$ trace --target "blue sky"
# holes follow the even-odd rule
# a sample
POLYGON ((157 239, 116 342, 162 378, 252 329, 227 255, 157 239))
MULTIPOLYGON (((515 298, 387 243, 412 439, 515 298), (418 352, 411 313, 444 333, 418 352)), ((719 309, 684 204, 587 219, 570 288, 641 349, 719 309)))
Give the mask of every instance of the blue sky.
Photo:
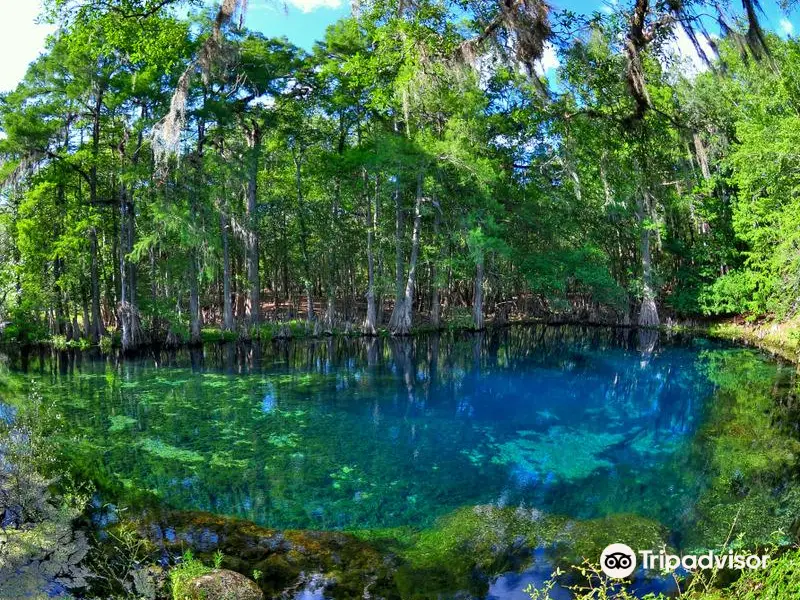
MULTIPOLYGON (((350 13, 349 0, 285 0, 285 4, 280 0, 250 0, 245 25, 269 36, 286 36, 294 43, 309 50, 313 45, 314 41, 322 37, 327 26, 350 13)), ((40 8, 40 0, 0 0, 0 14, 4 15, 0 27, 0 86, 0 91, 12 90, 22 77, 30 61, 34 60, 42 50, 46 36, 53 30, 50 26, 34 23, 40 8)), ((800 16, 796 11, 788 17, 779 11, 775 0, 762 0, 766 14, 764 21, 765 26, 784 35, 800 34, 800 16)), ((577 0, 550 0, 555 9, 563 8, 587 13, 610 8, 617 1, 629 4, 632 0, 592 0, 588 2, 577 0)), ((555 59, 551 58, 546 66, 551 68, 555 59)))

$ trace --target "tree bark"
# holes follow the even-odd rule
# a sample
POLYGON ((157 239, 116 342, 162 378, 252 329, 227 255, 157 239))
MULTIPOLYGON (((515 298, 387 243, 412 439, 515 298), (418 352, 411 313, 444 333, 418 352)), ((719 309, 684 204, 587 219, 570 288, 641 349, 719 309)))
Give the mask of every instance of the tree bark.
MULTIPOLYGON (((100 296, 97 229, 93 226, 89 229, 90 249, 90 266, 92 317, 92 341, 97 344, 101 336, 105 334, 105 329, 102 321, 100 309, 100 296)), ((97 163, 99 156, 100 130, 100 120, 104 94, 104 88, 100 85, 96 93, 95 103, 92 113, 92 163, 89 169, 90 202, 93 211, 98 202, 97 177, 97 163)))
MULTIPOLYGON (((190 344, 197 345, 201 343, 200 304, 199 293, 199 277, 200 273, 199 264, 199 240, 195 240, 189 251, 189 293, 190 333, 190 344)), ((198 223, 199 197, 203 188, 202 184, 203 162, 203 144, 205 137, 204 122, 201 118, 198 123, 198 137, 196 155, 196 170, 193 189, 190 190, 190 217, 191 223, 198 223)))
POLYGON ((98 266, 98 240, 96 227, 91 227, 89 231, 90 247, 90 263, 91 297, 92 324, 91 326, 93 343, 98 343, 101 336, 105 334, 105 331, 101 316, 100 307, 100 292, 98 266))
POLYGON ((484 259, 482 253, 476 262, 476 273, 473 292, 473 312, 474 328, 479 331, 483 330, 485 327, 483 311, 483 305, 484 265, 484 259))
POLYGON ((233 331, 234 327, 234 323, 233 310, 231 296, 231 267, 228 231, 229 227, 225 213, 221 211, 220 216, 220 223, 223 252, 223 329, 226 331, 233 331))
MULTIPOLYGON (((413 316, 413 303, 416 280, 416 270, 419 251, 421 223, 421 207, 423 196, 424 173, 420 171, 417 177, 417 191, 415 205, 414 221, 412 233, 412 243, 408 274, 404 293, 397 304, 390 320, 389 327, 392 335, 407 335, 411 332, 413 316)), ((402 262, 399 269, 402 273, 402 262)))
POLYGON ((649 205, 651 204, 649 191, 643 191, 639 196, 637 209, 639 224, 641 232, 640 245, 642 268, 642 281, 643 285, 642 298, 638 324, 643 327, 657 327, 660 323, 656 303, 656 297, 653 283, 651 249, 651 229, 646 221, 650 213, 649 205))
POLYGON ((377 331, 376 320, 375 288, 373 244, 374 232, 376 228, 376 222, 372 205, 372 201, 369 194, 369 182, 366 170, 363 170, 363 174, 367 214, 366 212, 367 244, 368 286, 366 295, 367 305, 366 317, 363 329, 365 334, 370 335, 376 335, 377 331))
POLYGON ((404 277, 404 262, 403 241, 404 219, 399 179, 399 176, 395 181, 395 189, 392 191, 395 202, 395 301, 392 313, 390 316, 390 328, 392 328, 392 323, 396 323, 398 318, 398 313, 402 310, 402 305, 404 293, 403 279, 404 277))
MULTIPOLYGON (((132 351, 142 342, 142 334, 140 317, 136 301, 136 269, 134 264, 129 260, 129 256, 133 249, 135 238, 135 210, 133 198, 125 183, 120 183, 119 194, 120 224, 119 264, 120 272, 120 301, 118 309, 118 318, 122 331, 122 346, 123 352, 132 351)), ((140 132, 133 161, 135 167, 143 142, 143 133, 140 132)), ((125 146, 123 141, 119 151, 121 165, 125 158, 125 146)), ((144 118, 144 108, 142 112, 144 118)))
POLYGON ((122 351, 129 351, 135 349, 140 342, 140 325, 138 311, 135 304, 133 272, 134 267, 127 258, 132 249, 133 239, 133 207, 128 198, 128 194, 125 186, 121 184, 119 194, 120 224, 120 241, 119 258, 120 280, 120 301, 118 311, 118 317, 122 332, 122 351))
POLYGON ((195 250, 191 251, 189 271, 190 285, 189 309, 190 315, 190 344, 197 345, 201 343, 201 331, 199 301, 199 277, 197 261, 197 254, 195 250))
POLYGON ((262 135, 259 125, 254 121, 248 135, 248 142, 250 146, 249 171, 247 194, 247 215, 248 219, 247 246, 247 267, 249 287, 249 295, 246 307, 248 321, 251 327, 257 327, 260 322, 260 288, 259 261, 259 245, 257 229, 257 182, 260 160, 262 135))

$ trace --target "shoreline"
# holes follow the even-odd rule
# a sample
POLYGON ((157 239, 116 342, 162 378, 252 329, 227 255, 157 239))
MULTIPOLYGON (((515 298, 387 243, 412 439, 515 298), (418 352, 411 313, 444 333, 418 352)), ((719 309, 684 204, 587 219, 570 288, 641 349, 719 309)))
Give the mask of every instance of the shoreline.
MULTIPOLYGON (((355 327, 337 328, 325 331, 315 330, 314 326, 304 321, 275 322, 264 325, 257 335, 245 335, 216 327, 207 327, 202 330, 202 339, 200 343, 181 341, 175 344, 152 342, 145 343, 126 353, 132 355, 149 350, 174 350, 200 347, 204 345, 229 342, 275 342, 321 340, 333 338, 371 339, 384 338, 407 339, 435 333, 489 333, 517 326, 581 327, 632 330, 651 330, 669 334, 689 333, 757 348, 795 364, 800 364, 800 323, 771 321, 751 324, 739 322, 732 320, 712 322, 705 325, 684 325, 679 322, 651 328, 631 324, 609 323, 593 321, 551 320, 540 318, 520 318, 498 323, 488 321, 481 330, 458 323, 444 324, 438 327, 423 324, 413 327, 410 333, 405 335, 393 335, 383 326, 375 335, 368 334, 355 327)), ((66 341, 53 338, 30 341, 6 340, 0 339, 0 347, 11 346, 22 348, 49 347, 59 351, 100 349, 105 355, 120 349, 118 335, 114 334, 104 337, 100 344, 91 344, 86 339, 66 341)))
POLYGON ((773 356, 786 360, 796 365, 800 365, 800 327, 791 321, 779 322, 768 321, 761 324, 747 324, 728 321, 710 325, 706 327, 684 327, 665 328, 666 331, 681 331, 701 334, 711 338, 723 340, 749 347, 753 347, 766 352, 773 356))
MULTIPOLYGON (((322 331, 306 321, 275 322, 264 325, 256 335, 245 335, 215 327, 203 328, 201 343, 182 341, 175 344, 152 342, 144 343, 124 354, 134 356, 138 353, 155 350, 174 350, 196 348, 207 344, 228 343, 277 342, 323 340, 332 338, 371 339, 383 338, 406 339, 437 333, 489 333, 517 326, 579 327, 636 330, 652 330, 667 334, 688 333, 731 342, 748 347, 753 347, 795 364, 800 364, 800 323, 771 321, 751 324, 728 320, 699 325, 668 324, 652 328, 614 323, 590 321, 550 320, 539 318, 520 318, 499 323, 487 322, 484 328, 478 329, 458 323, 444 324, 436 328, 426 324, 413 327, 410 333, 405 335, 392 335, 387 328, 380 328, 376 335, 368 334, 353 326, 322 331)), ((0 347, 11 346, 32 348, 49 347, 59 351, 99 349, 104 355, 121 349, 117 335, 113 334, 104 338, 100 344, 91 344, 85 339, 74 341, 58 340, 53 338, 26 342, 0 339, 0 347)))

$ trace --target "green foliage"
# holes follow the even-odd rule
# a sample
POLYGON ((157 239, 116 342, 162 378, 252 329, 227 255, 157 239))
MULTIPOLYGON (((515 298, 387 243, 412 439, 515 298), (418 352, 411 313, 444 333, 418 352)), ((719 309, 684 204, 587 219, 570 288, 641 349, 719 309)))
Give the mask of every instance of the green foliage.
POLYGON ((6 517, 0 549, 0 596, 6 598, 39 597, 43 590, 54 581, 66 586, 80 588, 85 586, 90 573, 85 560, 90 547, 85 533, 74 529, 73 524, 87 504, 92 491, 89 485, 75 485, 66 477, 56 475, 57 450, 51 442, 53 435, 57 435, 60 418, 54 406, 42 399, 35 390, 27 397, 25 410, 19 411, 13 425, 0 420, 0 460, 4 466, 0 478, 0 510, 6 517), (57 482, 62 493, 58 496, 52 493, 57 482))
POLYGON ((110 336, 104 336, 100 338, 99 345, 100 351, 104 354, 110 354, 112 350, 114 345, 113 340, 110 336))
POLYGON ((51 343, 54 349, 59 351, 68 349, 68 344, 66 336, 60 335, 56 335, 51 338, 51 343))
POLYGON ((173 600, 188 600, 193 598, 188 587, 189 582, 198 577, 209 573, 213 570, 204 564, 199 560, 195 558, 191 551, 187 550, 183 555, 181 561, 174 567, 170 570, 169 574, 172 597, 173 600))

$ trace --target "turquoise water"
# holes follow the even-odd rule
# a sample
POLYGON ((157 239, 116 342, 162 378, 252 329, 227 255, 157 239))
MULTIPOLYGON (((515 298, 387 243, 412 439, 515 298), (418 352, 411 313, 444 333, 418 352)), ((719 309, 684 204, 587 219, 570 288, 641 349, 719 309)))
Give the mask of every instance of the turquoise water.
MULTIPOLYGON (((13 356, 9 363, 21 389, 34 389, 55 404, 66 425, 58 436, 73 463, 119 495, 150 493, 168 506, 237 516, 276 528, 355 529, 431 525, 437 517, 468 505, 521 506, 583 520, 626 512, 660 521, 672 531, 675 542, 693 522, 693 507, 714 475, 696 439, 719 385, 709 374, 709 364, 739 351, 701 340, 662 341, 653 352, 642 352, 636 334, 622 330, 519 327, 488 335, 433 336, 406 340, 341 339, 248 346, 231 344, 175 353, 155 353, 123 361, 77 354, 13 356)), ((776 382, 786 375, 780 368, 769 368, 776 382)))
MULTIPOLYGON (((522 597, 526 585, 545 581, 554 568, 596 559, 606 543, 623 542, 640 549, 667 546, 678 551, 718 548, 732 540, 738 548, 791 543, 799 529, 800 491, 796 456, 800 456, 796 370, 757 351, 690 336, 642 335, 627 329, 519 326, 484 334, 442 334, 403 339, 329 339, 250 344, 219 344, 191 350, 153 351, 126 358, 74 351, 0 349, 0 425, 35 410, 38 425, 75 479, 91 480, 98 492, 93 505, 156 506, 238 517, 275 529, 344 530, 374 546, 373 570, 398 569, 381 582, 388 597, 470 597, 497 600, 522 597)), ((671 590, 671 580, 638 571, 633 589, 640 598, 650 591, 671 590)), ((287 597, 322 598, 328 594, 285 581, 287 597)), ((237 543, 218 538, 228 556, 248 574, 260 565, 237 563, 237 543)), ((208 536, 217 524, 193 514, 195 533, 208 536)), ((181 513, 169 513, 163 536, 174 536, 181 513)), ((340 551, 322 546, 318 551, 335 565, 340 551)), ((106 508, 98 509, 91 519, 102 527, 106 508)), ((557 587, 554 598, 570 598, 565 588, 557 587)), ((349 573, 356 552, 340 566, 349 573)))

